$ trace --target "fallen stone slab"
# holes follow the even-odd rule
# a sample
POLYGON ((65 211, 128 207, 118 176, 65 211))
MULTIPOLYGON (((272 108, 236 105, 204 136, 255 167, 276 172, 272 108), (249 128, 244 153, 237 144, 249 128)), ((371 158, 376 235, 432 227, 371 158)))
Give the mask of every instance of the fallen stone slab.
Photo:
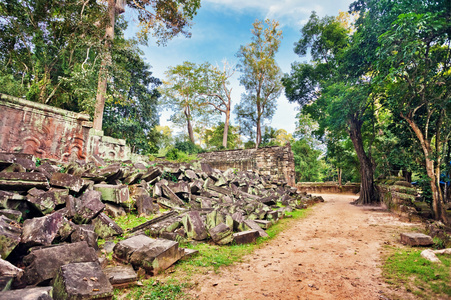
POLYGON ((141 179, 145 181, 150 182, 154 180, 156 178, 162 174, 161 170, 158 168, 151 168, 153 167, 149 168, 147 172, 143 175, 141 179))
POLYGON ((78 193, 84 186, 85 188, 86 183, 81 177, 75 176, 70 174, 64 173, 55 172, 52 176, 50 180, 50 183, 52 186, 66 188, 72 191, 78 193))
POLYGON ((38 287, 22 289, 5 291, 0 293, 0 300, 52 300, 53 288, 49 286, 44 287, 38 287))
POLYGON ((130 198, 128 186, 126 185, 117 185, 101 184, 98 184, 94 185, 94 190, 98 191, 101 193, 101 197, 102 201, 106 201, 115 203, 124 206, 128 206, 130 202, 129 199, 130 198))
POLYGON ((101 299, 113 299, 113 288, 105 274, 103 273, 99 263, 97 262, 82 262, 80 263, 71 263, 63 266, 59 269, 53 284, 53 299, 58 300, 78 300, 101 299))
POLYGON ((16 222, 18 222, 21 220, 22 216, 22 212, 17 210, 7 209, 1 209, 0 211, 0 215, 7 217, 7 218, 16 222))
POLYGON ((71 239, 71 243, 76 242, 86 241, 90 247, 94 248, 95 250, 99 250, 97 241, 98 237, 94 230, 94 225, 90 224, 88 225, 75 225, 74 224, 72 233, 70 235, 71 239))
POLYGON ((255 230, 251 230, 247 231, 244 231, 236 233, 233 234, 233 243, 238 244, 246 244, 255 243, 257 239, 259 236, 259 232, 255 230))
POLYGON ((137 274, 131 265, 121 265, 117 266, 114 266, 103 269, 104 273, 113 287, 118 288, 127 287, 136 283, 138 279, 138 275, 137 274))
POLYGON ((6 280, 5 284, 2 289, 0 287, 0 291, 3 291, 9 288, 14 280, 19 281, 21 280, 24 274, 23 270, 15 266, 9 262, 0 258, 0 277, 9 278, 12 280, 6 280))
POLYGON ((150 238, 145 235, 138 235, 128 239, 118 242, 114 248, 115 257, 125 262, 129 262, 136 268, 141 267, 146 270, 147 273, 155 275, 161 271, 166 269, 178 260, 184 255, 184 251, 178 248, 178 243, 174 241, 161 239, 154 239, 150 238))
POLYGON ((261 228, 265 230, 269 228, 273 223, 273 222, 265 220, 254 220, 261 228))
POLYGON ((138 213, 138 215, 143 215, 148 216, 157 213, 159 210, 159 206, 158 204, 154 202, 154 198, 153 198, 148 195, 141 195, 136 198, 136 203, 135 203, 138 213))
POLYGON ((62 212, 56 212, 49 215, 42 217, 24 220, 23 227, 21 238, 21 243, 28 245, 26 246, 45 245, 51 245, 53 241, 57 236, 61 227, 65 221, 62 212))
POLYGON ((266 237, 270 236, 253 220, 247 219, 245 220, 244 221, 245 226, 246 225, 253 230, 257 230, 260 236, 261 237, 266 237))
POLYGON ((102 212, 105 208, 105 204, 101 200, 101 194, 99 191, 91 190, 83 194, 79 200, 80 201, 76 201, 76 209, 74 217, 74 222, 80 224, 84 224, 88 223, 102 212))
POLYGON ((68 244, 59 245, 36 249, 31 249, 31 253, 24 257, 23 262, 25 266, 25 278, 28 285, 36 285, 45 281, 53 279, 61 266, 71 263, 82 262, 97 262, 97 256, 94 248, 89 247, 87 243, 85 241, 68 244))
POLYGON ((223 245, 231 243, 234 239, 233 235, 233 231, 224 223, 221 223, 215 227, 210 229, 209 232, 211 238, 215 243, 219 245, 223 245))
POLYGON ((205 240, 208 236, 207 230, 203 221, 200 215, 199 211, 190 211, 185 215, 183 216, 182 221, 188 238, 191 239, 199 241, 201 240, 205 240))
POLYGON ((182 208, 186 205, 185 204, 168 186, 162 184, 161 188, 163 195, 167 197, 165 201, 164 199, 166 198, 159 198, 159 203, 171 208, 182 208))
POLYGON ((400 236, 401 242, 402 244, 406 244, 412 246, 428 246, 433 244, 433 240, 432 237, 421 233, 401 233, 400 236))
POLYGON ((50 186, 45 175, 37 172, 33 173, 13 172, 0 172, 0 189, 11 191, 17 191, 28 190, 34 187, 41 189, 46 189, 46 190, 50 188, 50 186))
POLYGON ((153 243, 154 239, 151 238, 143 234, 139 234, 139 235, 134 236, 119 242, 115 245, 113 249, 115 257, 125 262, 128 262, 130 257, 133 252, 142 247, 149 244, 153 243))
POLYGON ((184 248, 180 248, 184 250, 184 254, 182 258, 183 259, 187 259, 192 257, 200 253, 199 252, 199 251, 194 249, 184 248))
POLYGON ((111 217, 116 218, 120 216, 125 216, 126 214, 126 212, 124 208, 118 205, 110 203, 104 203, 105 205, 105 210, 104 210, 107 214, 107 215, 111 217))
POLYGON ((100 237, 104 239, 108 238, 109 237, 120 235, 123 233, 123 229, 113 221, 113 220, 103 213, 100 213, 96 218, 92 220, 92 222, 94 226, 94 232, 100 237))
POLYGON ((27 201, 43 215, 49 214, 50 213, 54 210, 56 205, 53 193, 48 193, 42 190, 40 190, 33 188, 28 193, 27 197, 27 201))
POLYGON ((184 250, 178 248, 178 243, 174 241, 170 240, 161 239, 157 239, 153 241, 153 242, 138 249, 132 253, 129 260, 132 265, 136 267, 141 267, 145 269, 147 274, 155 275, 167 269, 181 258, 182 258, 184 254, 184 250))

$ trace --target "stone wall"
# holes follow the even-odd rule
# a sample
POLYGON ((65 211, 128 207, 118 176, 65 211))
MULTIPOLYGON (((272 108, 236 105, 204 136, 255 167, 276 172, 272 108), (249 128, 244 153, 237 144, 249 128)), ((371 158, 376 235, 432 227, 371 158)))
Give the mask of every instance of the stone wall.
POLYGON ((123 140, 104 136, 102 131, 95 131, 88 115, 76 113, 39 103, 29 101, 11 96, 0 94, 0 152, 19 153, 31 154, 39 158, 47 158, 62 161, 75 160, 86 160, 95 155, 101 158, 105 158, 119 160, 128 158, 130 151, 123 140))
POLYGON ((214 168, 221 170, 225 170, 229 168, 234 168, 245 171, 248 170, 257 170, 264 175, 272 175, 284 180, 291 186, 295 185, 294 157, 289 144, 283 147, 275 146, 256 149, 234 150, 228 150, 197 154, 203 161, 208 163, 214 168))
POLYGON ((316 193, 320 194, 324 193, 339 194, 358 194, 360 191, 360 183, 351 183, 344 185, 340 186, 335 182, 323 182, 325 183, 317 182, 301 182, 296 184, 296 187, 299 191, 309 193, 316 193))

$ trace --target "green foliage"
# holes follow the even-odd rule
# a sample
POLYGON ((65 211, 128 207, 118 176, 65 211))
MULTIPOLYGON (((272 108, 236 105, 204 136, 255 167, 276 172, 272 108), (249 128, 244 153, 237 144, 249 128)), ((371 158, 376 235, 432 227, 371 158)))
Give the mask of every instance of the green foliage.
POLYGON ((385 262, 383 268, 383 275, 388 283, 397 287, 403 286, 406 290, 423 299, 442 299, 451 297, 450 274, 451 258, 440 254, 439 258, 442 262, 442 264, 433 263, 421 257, 420 253, 422 249, 407 249, 403 250, 395 248, 389 248, 390 253, 385 262))
POLYGON ((195 144, 190 141, 185 141, 177 140, 174 145, 174 148, 179 150, 182 152, 189 154, 193 154, 202 153, 203 151, 203 149, 199 146, 195 144))
POLYGON ((282 31, 278 30, 279 22, 267 20, 263 23, 261 20, 253 22, 253 35, 251 43, 241 47, 236 56, 241 60, 238 68, 242 74, 240 78, 240 84, 244 87, 246 92, 243 94, 239 104, 235 106, 235 110, 242 134, 252 138, 254 137, 250 132, 255 132, 255 140, 257 146, 261 143, 262 135, 261 128, 265 119, 271 120, 276 110, 276 101, 280 94, 282 89, 281 79, 282 75, 280 69, 275 60, 275 54, 277 53, 282 37, 282 31))
MULTIPOLYGON (((216 150, 220 150, 225 149, 223 145, 224 123, 219 121, 218 125, 212 128, 205 131, 205 141, 207 149, 216 150)), ((241 142, 239 131, 239 127, 235 126, 229 125, 227 136, 227 149, 235 149, 240 146, 241 142)))
POLYGON ((103 128, 107 135, 117 138, 126 139, 133 153, 146 154, 154 153, 158 151, 156 144, 161 135, 154 128, 159 123, 159 118, 157 106, 160 94, 156 88, 161 84, 160 80, 152 76, 149 65, 145 63, 142 57, 142 52, 138 49, 135 41, 123 39, 121 26, 116 26, 117 33, 115 36, 115 41, 112 53, 115 63, 115 67, 111 74, 115 80, 109 86, 117 92, 111 91, 113 96, 110 98, 104 111, 103 128))
POLYGON ((103 32, 94 24, 105 22, 105 8, 101 3, 94 1, 83 2, 74 0, 52 1, 24 1, 12 0, 0 3, 0 70, 1 92, 39 102, 77 111, 82 110, 82 102, 87 99, 81 99, 72 83, 73 75, 81 70, 88 72, 98 68, 98 62, 95 58, 103 37, 103 32))
POLYGON ((325 165, 324 161, 320 157, 322 153, 320 150, 316 150, 311 148, 308 144, 306 140, 298 140, 291 144, 291 147, 293 152, 295 164, 296 180, 298 182, 313 182, 322 181, 322 174, 324 173, 325 165))
POLYGON ((194 129, 196 121, 205 125, 214 122, 219 112, 206 102, 202 96, 200 98, 199 91, 205 91, 203 77, 206 70, 210 68, 209 64, 196 65, 190 62, 186 62, 175 67, 171 67, 165 72, 166 78, 163 86, 160 90, 162 94, 162 99, 161 103, 164 107, 173 111, 170 120, 179 127, 186 126, 189 138, 195 144, 193 127, 194 129))

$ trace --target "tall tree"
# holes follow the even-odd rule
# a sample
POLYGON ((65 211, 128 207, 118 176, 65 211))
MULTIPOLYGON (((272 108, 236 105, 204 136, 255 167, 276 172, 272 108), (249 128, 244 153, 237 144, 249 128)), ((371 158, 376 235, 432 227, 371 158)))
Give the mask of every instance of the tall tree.
POLYGON ((107 9, 108 21, 105 26, 104 53, 102 57, 101 69, 99 73, 96 100, 94 122, 94 128, 98 130, 102 130, 102 123, 105 100, 107 93, 107 84, 109 76, 108 69, 111 69, 111 44, 114 38, 114 30, 116 15, 124 12, 126 3, 132 8, 137 10, 141 29, 138 36, 143 43, 147 43, 150 31, 157 40, 157 44, 165 44, 168 40, 181 33, 188 37, 191 35, 186 29, 190 27, 190 21, 196 14, 200 6, 200 0, 116 0, 107 0, 107 9))
MULTIPOLYGON (((444 195, 440 185, 441 169, 451 135, 451 7, 443 2, 419 1, 413 6, 404 7, 406 12, 399 15, 394 23, 379 38, 380 46, 378 52, 379 56, 377 67, 379 77, 383 80, 385 103, 393 112, 405 120, 418 140, 424 155, 426 173, 429 178, 433 199, 432 206, 436 219, 449 223, 444 205, 444 195)), ((377 10, 378 6, 370 6, 377 10)))
POLYGON ((232 88, 228 86, 230 85, 229 79, 233 76, 235 70, 225 61, 223 65, 223 69, 222 71, 215 67, 207 63, 199 66, 195 72, 198 72, 202 75, 198 84, 198 94, 205 97, 205 101, 216 109, 216 110, 225 115, 225 120, 222 126, 223 130, 222 141, 222 145, 226 150, 228 147, 229 127, 230 123, 232 100, 231 96, 232 88))
POLYGON ((283 81, 287 98, 291 101, 299 103, 303 108, 304 112, 308 113, 320 123, 323 133, 326 129, 339 135, 341 131, 348 134, 353 144, 360 163, 361 187, 360 196, 356 203, 365 204, 379 202, 379 196, 374 183, 374 168, 371 156, 371 140, 373 131, 369 131, 369 143, 365 142, 366 136, 365 125, 371 125, 373 120, 374 98, 362 62, 362 55, 356 46, 359 36, 354 34, 351 40, 351 29, 343 26, 343 22, 333 17, 325 17, 321 19, 313 12, 308 22, 301 30, 302 36, 295 48, 295 53, 304 57, 309 51, 313 60, 312 64, 293 63, 291 75, 285 75, 283 81))
POLYGON ((95 54, 100 48, 99 40, 101 33, 96 26, 96 21, 104 22, 104 7, 95 1, 64 0, 60 1, 25 0, 0 1, 0 79, 1 83, 0 92, 9 93, 19 97, 25 97, 30 100, 74 110, 81 110, 80 102, 74 90, 71 79, 83 70, 88 73, 92 71, 97 72, 98 65, 95 61, 95 54))
POLYGON ((171 117, 171 121, 179 125, 186 124, 186 127, 190 141, 195 144, 193 123, 202 119, 206 122, 214 122, 219 111, 210 108, 212 107, 199 96, 199 83, 202 82, 203 74, 198 69, 194 63, 188 62, 182 64, 175 67, 171 67, 165 72, 166 78, 161 89, 162 97, 162 102, 164 106, 175 112, 171 117))
POLYGON ((240 48, 236 56, 240 59, 239 70, 242 74, 240 78, 240 84, 243 85, 246 91, 242 96, 240 103, 235 107, 235 112, 242 128, 253 127, 256 132, 256 139, 255 146, 257 149, 262 140, 262 124, 265 119, 270 120, 274 114, 276 109, 276 101, 282 90, 282 86, 281 82, 282 74, 280 69, 275 60, 275 55, 279 48, 282 37, 282 31, 278 29, 279 23, 268 19, 263 22, 258 20, 253 23, 252 35, 253 33, 252 42, 240 48))

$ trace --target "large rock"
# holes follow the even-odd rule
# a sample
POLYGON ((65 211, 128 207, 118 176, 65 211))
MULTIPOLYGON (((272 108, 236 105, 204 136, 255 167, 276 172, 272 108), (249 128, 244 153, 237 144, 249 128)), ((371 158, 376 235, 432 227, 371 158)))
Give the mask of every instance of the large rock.
POLYGON ((0 293, 0 300, 53 300, 52 294, 53 296, 53 288, 49 286, 44 287, 38 287, 22 289, 6 291, 0 293))
POLYGON ((163 195, 167 197, 168 198, 159 198, 158 203, 171 208, 180 208, 184 207, 185 203, 167 186, 162 184, 161 188, 163 195))
POLYGON ((244 225, 245 224, 250 228, 253 230, 259 231, 258 232, 260 237, 267 237, 269 236, 255 221, 248 219, 244 221, 244 225))
POLYGON ((8 172, 0 172, 0 189, 11 191, 15 191, 28 190, 34 187, 42 189, 48 189, 50 188, 49 184, 45 175, 40 173, 8 172))
POLYGON ((151 197, 147 195, 139 195, 136 200, 136 206, 138 213, 138 215, 144 215, 148 216, 157 213, 159 210, 159 205, 156 203, 154 203, 154 199, 151 197))
POLYGON ((0 258, 7 258, 9 255, 21 241, 21 234, 22 230, 21 230, 19 225, 8 218, 2 215, 0 218, 0 258))
POLYGON ((88 223, 103 211, 105 207, 105 204, 101 202, 101 193, 98 191, 90 190, 85 193, 81 196, 80 200, 76 202, 76 210, 74 218, 74 222, 81 224, 88 223))
POLYGON ((220 224, 213 228, 209 230, 209 235, 210 233, 211 238, 215 243, 219 245, 223 245, 231 243, 234 239, 233 235, 233 231, 224 223, 220 223, 220 224))
POLYGON ((50 181, 51 186, 66 188, 74 192, 79 192, 85 185, 86 184, 84 180, 80 177, 69 174, 56 172, 57 173, 52 174, 50 181))
POLYGON ((433 240, 432 237, 421 233, 401 233, 400 237, 401 239, 401 243, 406 244, 412 246, 428 246, 433 244, 433 240))
POLYGON ((110 283, 115 287, 120 287, 127 286, 134 283, 138 280, 138 276, 131 265, 120 265, 116 266, 106 267, 103 271, 106 276, 109 280, 110 283))
POLYGON ((129 190, 127 185, 115 185, 101 184, 97 184, 95 185, 94 186, 94 190, 101 192, 101 197, 102 201, 106 201, 111 202, 122 205, 123 206, 128 206, 130 203, 130 199, 129 190))
POLYGON ((184 250, 178 248, 178 243, 173 241, 161 239, 153 239, 143 235, 138 235, 119 242, 114 248, 114 253, 117 258, 130 263, 137 268, 141 267, 145 269, 148 274, 156 274, 161 271, 166 269, 178 260, 184 255, 184 250))
POLYGON ((23 223, 23 229, 22 233, 21 242, 29 246, 40 245, 51 245, 53 241, 57 236, 61 227, 62 227, 65 221, 62 212, 55 212, 55 213, 42 217, 38 218, 28 219, 23 223))
POLYGON ((90 247, 94 248, 94 249, 98 250, 98 245, 97 241, 98 237, 94 230, 94 226, 91 224, 87 225, 75 225, 73 226, 73 230, 70 236, 71 236, 71 242, 77 242, 86 241, 90 247))
POLYGON ((15 266, 9 262, 0 258, 0 277, 7 277, 19 280, 21 279, 24 273, 25 272, 21 269, 15 266))
POLYGON ((198 240, 198 241, 206 239, 208 236, 207 230, 203 221, 200 215, 199 211, 190 211, 182 218, 182 222, 184 226, 187 236, 189 239, 198 240))
POLYGON ((250 231, 246 231, 235 233, 233 235, 234 240, 232 241, 236 244, 247 244, 256 242, 256 241, 259 236, 259 232, 255 230, 248 230, 250 231))
POLYGON ((109 299, 113 299, 113 288, 108 279, 103 272, 98 262, 84 262, 80 263, 71 263, 63 266, 59 269, 53 284, 54 291, 53 294, 53 299, 58 300, 72 300, 109 299))
POLYGON ((94 232, 100 237, 104 239, 114 236, 121 235, 123 232, 122 228, 113 221, 113 220, 103 213, 100 213, 96 218, 91 221, 94 225, 94 232))
POLYGON ((136 267, 143 267, 149 275, 150 274, 155 275, 164 270, 168 268, 184 256, 184 250, 178 248, 178 243, 174 241, 162 239, 157 239, 152 243, 138 249, 132 253, 129 260, 132 265, 136 267))
POLYGON ((29 285, 35 285, 54 278, 57 272, 61 266, 71 263, 84 262, 96 262, 98 261, 96 253, 94 248, 89 247, 87 243, 84 240, 83 242, 79 242, 48 247, 40 249, 32 249, 30 254, 24 257, 23 262, 25 266, 25 279, 29 285))

